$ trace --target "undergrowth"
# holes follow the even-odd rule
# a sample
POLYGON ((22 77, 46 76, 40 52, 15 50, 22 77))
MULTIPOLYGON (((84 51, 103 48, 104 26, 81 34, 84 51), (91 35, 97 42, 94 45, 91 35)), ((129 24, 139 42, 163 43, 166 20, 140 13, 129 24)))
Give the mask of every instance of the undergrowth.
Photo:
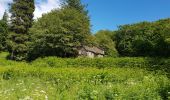
POLYGON ((61 100, 170 100, 170 80, 167 75, 169 75, 167 70, 159 70, 158 65, 162 66, 169 67, 168 63, 169 59, 163 59, 159 62, 153 63, 154 60, 148 60, 146 63, 147 58, 106 58, 100 59, 78 58, 74 59, 70 58, 65 59, 53 57, 41 58, 29 63, 25 62, 17 62, 4 59, 7 55, 7 53, 1 53, 0 56, 0 98, 3 98, 3 100, 61 100), (158 71, 148 70, 152 68, 154 68, 158 71), (152 66, 148 66, 152 64, 152 66))

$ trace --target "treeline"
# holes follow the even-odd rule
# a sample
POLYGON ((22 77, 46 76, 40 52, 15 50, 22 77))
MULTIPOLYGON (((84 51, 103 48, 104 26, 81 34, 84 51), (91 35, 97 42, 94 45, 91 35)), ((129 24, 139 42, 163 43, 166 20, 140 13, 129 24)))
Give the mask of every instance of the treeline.
POLYGON ((127 56, 170 56, 170 19, 164 19, 154 22, 143 22, 135 24, 128 25, 124 25, 119 27, 118 31, 116 31, 116 36, 115 34, 116 40, 116 47, 120 54, 120 55, 127 56))
POLYGON ((133 57, 142 56, 147 57, 145 56, 154 57, 169 57, 170 55, 170 18, 166 18, 168 19, 163 19, 153 22, 142 22, 134 24, 123 25, 118 27, 118 30, 114 31, 103 30, 96 33, 95 35, 97 40, 100 47, 105 49, 107 55, 112 56, 112 57, 117 55, 122 56, 128 56, 133 57))
POLYGON ((9 21, 7 20, 2 19, 2 21, 0 33, 2 37, 6 35, 0 44, 3 44, 2 47, 1 51, 4 50, 8 51, 10 53, 9 58, 10 59, 19 61, 26 60, 31 60, 35 59, 39 57, 49 56, 70 57, 76 57, 77 55, 77 47, 84 45, 92 45, 93 43, 89 40, 92 36, 90 32, 90 19, 88 15, 88 11, 86 10, 86 6, 82 4, 80 0, 61 0, 61 5, 60 9, 55 9, 50 12, 46 14, 43 14, 42 17, 34 21, 33 18, 34 17, 33 13, 35 9, 35 7, 34 0, 13 0, 13 3, 11 3, 9 9, 10 7, 9 13, 11 13, 11 17, 5 19, 10 19, 9 21), (4 44, 3 45, 4 40, 6 44, 4 44), (5 47, 7 49, 2 49, 5 47))
POLYGON ((61 0, 61 9, 55 9, 48 13, 42 15, 42 17, 35 20, 33 20, 35 7, 34 0, 14 0, 10 5, 10 10, 11 16, 9 19, 7 12, 5 12, 3 18, 0 22, 0 50, 10 52, 9 59, 20 61, 25 60, 33 60, 39 57, 51 56, 66 57, 74 57, 78 56, 77 48, 84 45, 89 46, 96 46, 104 50, 106 55, 110 57, 127 56, 170 56, 170 19, 165 19, 154 22, 143 22, 135 24, 125 25, 119 26, 118 30, 114 31, 102 30, 93 35, 91 32, 90 18, 86 9, 86 6, 82 4, 80 0, 61 0))

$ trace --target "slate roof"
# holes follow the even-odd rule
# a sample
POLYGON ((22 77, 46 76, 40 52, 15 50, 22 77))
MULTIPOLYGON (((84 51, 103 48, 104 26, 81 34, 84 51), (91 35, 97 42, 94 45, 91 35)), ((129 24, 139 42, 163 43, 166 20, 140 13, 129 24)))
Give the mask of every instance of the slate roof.
POLYGON ((84 49, 88 51, 92 52, 96 54, 100 54, 104 55, 104 51, 98 48, 93 46, 93 47, 84 46, 84 49))

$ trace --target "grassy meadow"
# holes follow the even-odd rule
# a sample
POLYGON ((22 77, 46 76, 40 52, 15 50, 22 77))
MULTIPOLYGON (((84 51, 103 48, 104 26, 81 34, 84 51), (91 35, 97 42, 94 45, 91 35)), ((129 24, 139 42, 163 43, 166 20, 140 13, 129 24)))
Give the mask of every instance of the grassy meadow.
POLYGON ((70 58, 58 58, 54 57, 40 58, 32 62, 18 62, 6 60, 8 53, 2 52, 4 53, 0 53, 0 99, 5 100, 170 100, 170 90, 169 67, 169 59, 161 58, 163 59, 157 59, 151 60, 151 58, 105 58, 101 59, 77 58, 76 59, 70 58), (150 69, 156 69, 156 72, 150 69), (152 62, 155 61, 155 63, 152 62))

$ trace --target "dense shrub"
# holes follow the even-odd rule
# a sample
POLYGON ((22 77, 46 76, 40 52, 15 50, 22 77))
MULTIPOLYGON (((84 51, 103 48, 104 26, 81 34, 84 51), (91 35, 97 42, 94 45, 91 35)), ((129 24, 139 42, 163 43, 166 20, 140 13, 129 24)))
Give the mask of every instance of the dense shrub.
POLYGON ((114 33, 114 32, 107 30, 101 30, 99 31, 95 34, 96 40, 98 44, 98 46, 104 50, 105 51, 105 55, 108 57, 117 57, 119 55, 116 49, 115 42, 113 38, 115 34, 114 33))
POLYGON ((29 95, 33 98, 37 98, 37 92, 39 97, 43 95, 42 90, 46 92, 45 94, 48 95, 49 99, 53 97, 54 98, 62 98, 74 100, 77 99, 82 100, 86 99, 95 100, 102 99, 100 100, 117 99, 140 99, 138 100, 149 99, 147 100, 154 99, 159 100, 161 99, 168 100, 170 96, 169 95, 169 79, 164 75, 151 73, 145 70, 138 68, 108 68, 104 69, 92 68, 73 68, 75 67, 67 68, 60 68, 38 67, 31 67, 33 66, 27 67, 24 66, 20 67, 14 66, 0 73, 1 81, 0 79, 1 85, 0 83, 1 90, 0 95, 6 97, 13 98, 25 96, 29 95), (6 94, 4 93, 7 89, 8 91, 6 94), (9 93, 11 95, 5 95, 9 93))
POLYGON ((163 74, 166 72, 156 73, 152 71, 148 71, 142 68, 155 69, 162 69, 163 67, 167 67, 165 71, 169 71, 169 65, 170 59, 161 58, 163 59, 157 58, 154 59, 152 58, 99 58, 92 59, 88 58, 75 58, 77 59, 69 58, 58 58, 54 57, 40 58, 31 63, 10 61, 5 59, 5 56, 7 56, 7 53, 0 53, 0 97, 4 98, 7 97, 10 99, 20 98, 24 98, 25 96, 29 96, 34 99, 38 99, 42 98, 43 100, 46 95, 50 99, 69 99, 73 100, 77 99, 81 100, 82 99, 102 99, 100 100, 116 99, 120 100, 125 99, 137 99, 141 100, 145 99, 168 100, 170 97, 169 93, 170 91, 170 82, 167 76, 163 74), (139 69, 138 67, 143 67, 139 69))
POLYGON ((67 66, 67 61, 62 58, 51 57, 47 57, 49 58, 38 59, 32 62, 32 65, 34 66, 41 67, 39 66, 44 67, 63 67, 67 66))
POLYGON ((67 67, 97 67, 101 68, 112 67, 140 67, 145 66, 149 63, 145 62, 145 59, 143 58, 127 58, 129 57, 125 58, 97 58, 93 59, 89 58, 60 58, 52 57, 49 57, 45 58, 40 58, 32 62, 32 65, 46 67, 64 67, 62 66, 67 67), (50 65, 53 64, 53 66, 50 65))
POLYGON ((116 46, 119 53, 123 56, 170 56, 169 50, 170 52, 170 46, 168 41, 170 36, 170 30, 169 32, 170 26, 170 19, 164 19, 154 22, 143 22, 135 24, 123 25, 119 27, 118 31, 116 31, 116 46))
POLYGON ((126 67, 131 68, 143 68, 154 71, 160 70, 165 72, 170 73, 170 59, 166 58, 150 58, 144 57, 146 58, 140 57, 132 57, 108 58, 97 58, 93 59, 89 58, 60 58, 52 57, 49 57, 45 58, 40 58, 36 60, 31 63, 33 66, 46 67, 90 67, 105 68, 118 67, 122 68, 126 67))
POLYGON ((60 9, 56 9, 46 14, 42 14, 44 15, 36 21, 33 26, 30 30, 30 49, 28 55, 28 60, 33 60, 39 57, 49 56, 68 57, 73 57, 77 56, 77 48, 83 45, 86 45, 88 41, 88 37, 91 36, 90 31, 90 22, 87 11, 85 9, 84 5, 81 4, 80 0, 70 0, 65 0, 63 1, 67 1, 62 5, 60 9))

